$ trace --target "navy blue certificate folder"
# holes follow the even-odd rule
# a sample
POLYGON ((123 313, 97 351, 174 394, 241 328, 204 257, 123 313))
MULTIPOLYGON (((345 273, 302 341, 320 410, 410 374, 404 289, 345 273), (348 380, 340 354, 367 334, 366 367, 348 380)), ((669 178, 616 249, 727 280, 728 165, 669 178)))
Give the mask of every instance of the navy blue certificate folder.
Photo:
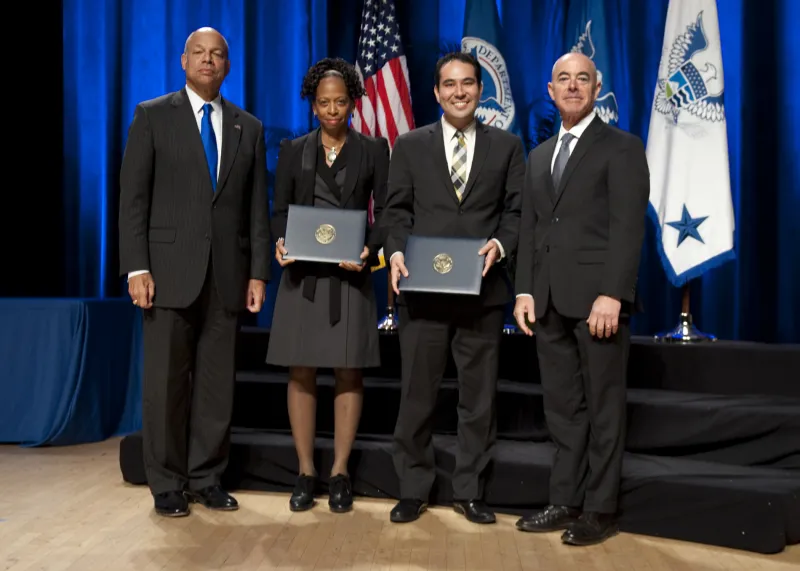
POLYGON ((479 251, 486 243, 485 239, 445 237, 428 237, 411 235, 408 239, 404 255, 409 277, 400 276, 399 287, 400 291, 472 295, 480 295, 485 256, 479 255, 479 251))
POLYGON ((366 211, 332 208, 318 208, 310 206, 290 205, 288 211, 286 236, 284 237, 287 254, 284 258, 296 260, 338 264, 344 262, 362 263, 361 257, 365 244, 367 217, 366 211))

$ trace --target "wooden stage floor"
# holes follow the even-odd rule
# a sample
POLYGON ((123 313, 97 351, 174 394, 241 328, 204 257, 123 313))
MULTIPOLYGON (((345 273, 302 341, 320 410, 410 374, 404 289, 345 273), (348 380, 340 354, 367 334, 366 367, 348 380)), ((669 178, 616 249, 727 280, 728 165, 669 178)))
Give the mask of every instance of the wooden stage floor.
POLYGON ((447 508, 433 508, 414 524, 396 525, 387 521, 392 501, 357 499, 355 511, 341 516, 330 513, 323 498, 313 511, 295 515, 288 509, 288 495, 246 492, 236 493, 242 509, 232 513, 213 513, 195 505, 189 518, 167 519, 154 515, 151 496, 146 488, 129 486, 120 479, 117 438, 102 443, 62 448, 25 449, 14 446, 0 446, 0 571, 50 571, 263 570, 363 570, 374 569, 487 570, 676 571, 735 570, 744 571, 800 569, 800 545, 770 556, 624 533, 599 546, 584 548, 562 546, 558 533, 537 535, 515 531, 515 517, 501 515, 496 526, 474 526, 447 508))

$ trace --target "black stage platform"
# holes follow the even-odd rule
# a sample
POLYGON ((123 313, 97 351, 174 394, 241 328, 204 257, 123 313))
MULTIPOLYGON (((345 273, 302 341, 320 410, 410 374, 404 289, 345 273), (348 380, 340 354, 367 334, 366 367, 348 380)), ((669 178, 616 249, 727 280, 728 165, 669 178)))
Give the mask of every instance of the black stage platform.
MULTIPOLYGON (((800 346, 771 346, 752 343, 719 342, 700 346, 665 345, 637 337, 632 345, 628 400, 628 429, 621 498, 621 526, 624 531, 768 553, 780 552, 787 544, 800 543, 800 346)), ((553 450, 544 420, 534 340, 520 335, 504 335, 498 401, 498 445, 486 488, 486 500, 500 512, 521 513, 547 503, 549 467, 553 450)), ((229 488, 290 491, 298 468, 286 411, 286 371, 263 365, 269 334, 266 330, 246 328, 240 334, 232 455, 225 483, 229 488)), ((367 496, 397 498, 398 484, 391 460, 391 438, 399 402, 399 354, 396 335, 381 337, 382 368, 367 371, 364 410, 351 465, 355 493, 367 496)), ((450 475, 454 460, 457 390, 451 362, 440 394, 434 432, 439 476, 430 501, 439 504, 450 503, 450 475)), ((329 371, 320 371, 318 416, 317 469, 324 475, 333 461, 333 380, 329 371)), ((141 440, 138 434, 124 438, 119 453, 124 480, 137 484, 146 484, 141 458, 141 440)))

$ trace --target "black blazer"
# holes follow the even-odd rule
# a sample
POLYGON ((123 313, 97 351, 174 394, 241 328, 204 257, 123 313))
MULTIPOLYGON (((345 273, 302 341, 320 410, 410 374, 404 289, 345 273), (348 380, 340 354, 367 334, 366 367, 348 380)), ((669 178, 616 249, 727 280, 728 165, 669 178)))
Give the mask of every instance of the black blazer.
MULTIPOLYGON (((281 143, 274 189, 272 222, 273 242, 285 236, 289 204, 313 206, 317 163, 319 127, 309 133, 292 140, 285 139, 281 143)), ((379 220, 385 202, 389 162, 389 147, 386 139, 367 136, 350 129, 347 136, 348 166, 340 202, 341 208, 367 211, 372 194, 374 219, 379 220)), ((378 251, 382 245, 382 235, 377 223, 368 229, 364 244, 369 247, 370 253, 365 270, 378 263, 378 251)))
POLYGON ((120 174, 119 240, 121 276, 137 270, 149 270, 155 282, 154 307, 185 308, 197 298, 205 282, 209 260, 213 258, 213 277, 223 304, 232 312, 245 308, 248 279, 268 280, 270 276, 270 242, 265 144, 262 123, 255 117, 226 100, 222 99, 223 117, 222 151, 217 189, 213 191, 201 136, 185 89, 138 104, 129 131, 120 174))
POLYGON ((649 193, 649 171, 643 143, 638 137, 606 124, 597 116, 589 125, 578 141, 562 176, 559 189, 553 189, 551 165, 558 137, 554 136, 531 151, 529 155, 523 195, 521 231, 516 278, 516 294, 533 294, 537 319, 543 316, 550 302, 559 313, 567 317, 582 319, 588 318, 595 299, 602 294, 623 301, 623 312, 631 312, 639 308, 636 286, 649 193))
MULTIPOLYGON (((385 254, 387 262, 394 252, 404 252, 409 234, 496 239, 502 244, 506 258, 492 268, 483 281, 481 293, 477 301, 482 306, 503 305, 513 298, 504 262, 517 250, 520 215, 521 193, 525 170, 523 145, 519 137, 497 128, 477 123, 475 149, 467 185, 460 204, 455 192, 448 169, 441 120, 400 136, 395 142, 389 174, 389 186, 385 211, 380 223, 386 228, 385 254)), ((467 296, 449 296, 441 294, 400 294, 397 303, 451 303, 461 305, 471 303, 467 296)))

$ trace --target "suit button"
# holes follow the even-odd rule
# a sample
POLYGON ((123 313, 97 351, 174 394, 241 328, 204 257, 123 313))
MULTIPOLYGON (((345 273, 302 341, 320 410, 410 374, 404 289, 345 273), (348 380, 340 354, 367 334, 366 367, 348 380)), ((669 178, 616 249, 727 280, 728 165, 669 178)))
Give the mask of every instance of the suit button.
POLYGON ((210 238, 208 234, 205 235, 205 240, 208 241, 210 240, 210 238))
POLYGON ((545 252, 548 253, 549 253, 550 249, 549 245, 547 245, 545 249, 545 252))
POLYGON ((559 220, 559 218, 558 217, 554 217, 551 219, 551 223, 554 224, 558 222, 559 220))

